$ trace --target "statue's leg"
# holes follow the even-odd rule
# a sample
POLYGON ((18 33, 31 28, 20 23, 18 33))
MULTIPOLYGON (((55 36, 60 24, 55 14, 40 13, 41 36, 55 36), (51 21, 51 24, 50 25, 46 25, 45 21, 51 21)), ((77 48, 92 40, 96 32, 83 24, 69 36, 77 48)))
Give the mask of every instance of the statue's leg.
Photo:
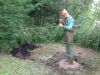
POLYGON ((73 64, 73 59, 74 55, 73 50, 73 38, 72 33, 68 32, 66 35, 66 57, 67 61, 69 64, 73 64))
POLYGON ((69 63, 72 64, 73 64, 73 60, 74 56, 73 47, 71 43, 70 46, 70 57, 69 55, 70 58, 69 63))
POLYGON ((72 64, 73 64, 74 53, 73 46, 73 37, 74 37, 73 33, 70 33, 69 38, 69 44, 70 48, 69 46, 70 55, 70 59, 69 63, 72 64))

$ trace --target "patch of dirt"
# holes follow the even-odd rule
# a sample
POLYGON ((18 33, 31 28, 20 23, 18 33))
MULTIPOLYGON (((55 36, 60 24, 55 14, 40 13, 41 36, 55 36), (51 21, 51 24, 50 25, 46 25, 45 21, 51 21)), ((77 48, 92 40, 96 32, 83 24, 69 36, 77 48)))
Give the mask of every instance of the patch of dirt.
POLYGON ((56 44, 53 44, 49 45, 44 45, 45 47, 45 51, 44 49, 40 49, 40 51, 44 52, 43 56, 48 55, 49 55, 48 52, 48 51, 54 49, 52 50, 56 50, 55 54, 51 53, 52 57, 49 58, 45 60, 41 61, 41 63, 43 63, 47 66, 52 67, 50 68, 54 70, 52 71, 56 71, 60 74, 57 75, 97 75, 94 73, 99 71, 97 70, 100 70, 100 67, 98 67, 99 63, 97 66, 97 61, 96 63, 95 59, 99 59, 100 58, 100 54, 95 51, 91 49, 79 47, 78 46, 74 46, 74 53, 75 57, 74 55, 74 60, 79 63, 82 67, 79 68, 75 70, 71 69, 67 69, 59 68, 58 62, 61 60, 66 58, 65 53, 65 48, 62 44, 58 44, 54 45, 56 44))
POLYGON ((66 72, 67 71, 58 67, 59 66, 58 63, 60 60, 65 58, 65 55, 63 53, 57 52, 57 53, 52 56, 52 57, 45 61, 45 65, 48 66, 49 66, 55 71, 56 69, 59 73, 59 75, 68 75, 68 73, 66 72))
POLYGON ((58 62, 61 60, 66 58, 66 55, 65 57, 64 53, 57 52, 57 53, 52 56, 52 57, 45 61, 45 65, 48 66, 50 66, 53 70, 54 71, 58 71, 59 73, 59 75, 77 75, 77 72, 80 71, 80 75, 85 74, 83 75, 87 74, 88 75, 87 73, 89 73, 89 75, 93 75, 92 74, 94 75, 94 73, 92 72, 96 71, 97 67, 98 66, 92 67, 91 65, 93 64, 89 63, 89 60, 83 59, 79 57, 76 57, 75 55, 74 60, 76 61, 81 65, 78 69, 74 70, 75 69, 67 69, 59 68, 58 62), (70 72, 71 70, 71 74, 70 72), (80 60, 81 60, 81 61, 80 62, 80 60))
POLYGON ((12 49, 11 53, 13 57, 14 56, 25 60, 26 59, 30 56, 31 56, 31 52, 30 51, 40 47, 41 46, 36 46, 32 44, 26 44, 24 45, 20 48, 16 48, 12 49))

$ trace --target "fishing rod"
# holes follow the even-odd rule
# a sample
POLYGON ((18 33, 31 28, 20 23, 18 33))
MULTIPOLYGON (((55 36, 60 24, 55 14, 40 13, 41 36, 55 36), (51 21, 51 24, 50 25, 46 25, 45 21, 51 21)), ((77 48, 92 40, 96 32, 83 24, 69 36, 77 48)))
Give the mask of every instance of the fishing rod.
MULTIPOLYGON (((50 28, 60 28, 60 26, 48 26, 46 27, 41 27, 29 28, 19 29, 22 30, 26 30, 33 29, 31 30, 35 29, 39 29, 50 28)), ((82 25, 74 25, 74 27, 80 27, 82 25)))

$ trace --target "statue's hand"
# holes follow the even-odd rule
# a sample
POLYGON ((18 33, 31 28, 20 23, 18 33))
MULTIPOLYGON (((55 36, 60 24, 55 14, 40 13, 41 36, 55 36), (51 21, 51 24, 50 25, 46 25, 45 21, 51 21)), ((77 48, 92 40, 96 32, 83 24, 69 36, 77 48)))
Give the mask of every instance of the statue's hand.
POLYGON ((65 23, 63 19, 59 19, 59 21, 62 25, 63 24, 65 23))
POLYGON ((62 27, 63 27, 63 24, 59 23, 59 26, 62 27))

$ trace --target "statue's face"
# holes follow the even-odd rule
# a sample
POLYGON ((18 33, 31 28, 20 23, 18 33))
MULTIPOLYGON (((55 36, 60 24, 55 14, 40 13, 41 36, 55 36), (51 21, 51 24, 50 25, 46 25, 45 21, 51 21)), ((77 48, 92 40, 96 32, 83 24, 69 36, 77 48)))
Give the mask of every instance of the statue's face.
POLYGON ((68 17, 66 12, 62 11, 61 14, 61 16, 65 19, 68 17))

